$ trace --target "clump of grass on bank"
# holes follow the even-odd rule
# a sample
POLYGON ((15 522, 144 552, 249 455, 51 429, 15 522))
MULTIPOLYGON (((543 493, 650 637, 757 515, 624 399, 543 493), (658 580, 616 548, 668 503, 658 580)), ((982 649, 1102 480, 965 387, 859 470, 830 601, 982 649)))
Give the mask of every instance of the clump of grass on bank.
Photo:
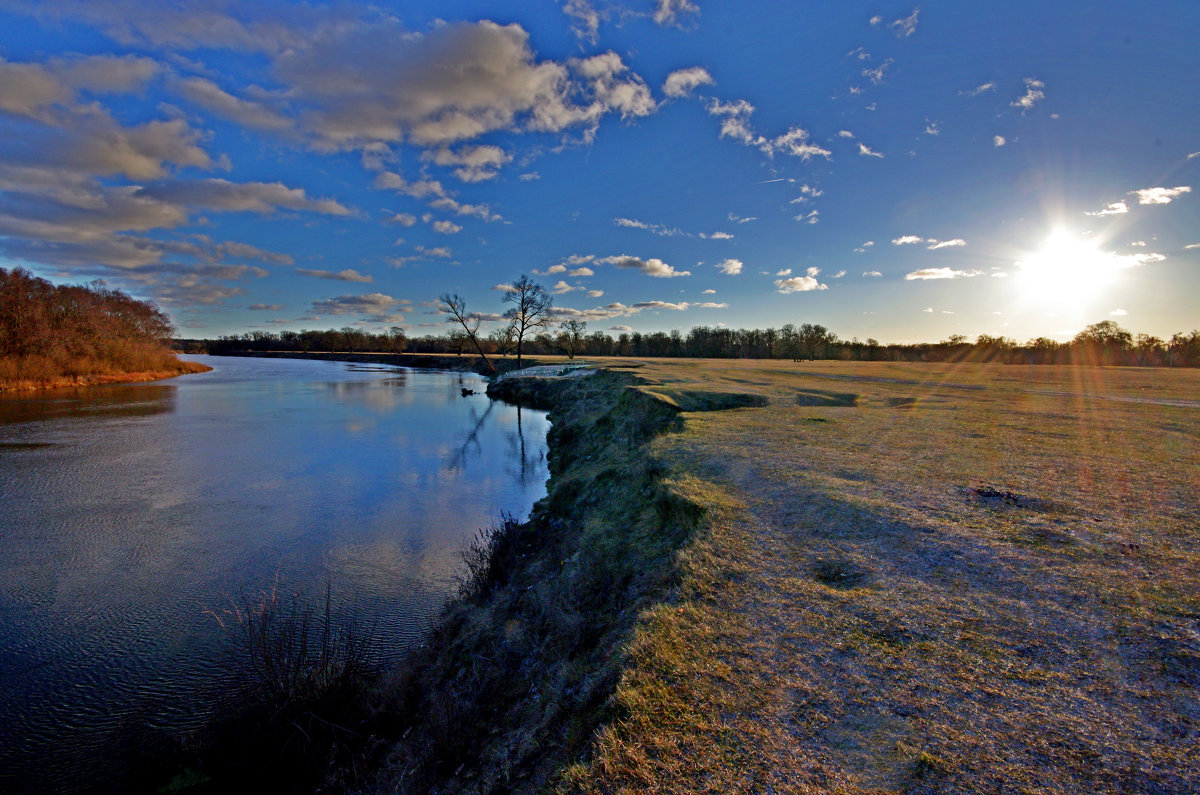
POLYGON ((165 791, 206 792, 248 791, 269 792, 305 792, 317 790, 338 757, 361 746, 365 739, 366 694, 379 675, 379 645, 376 633, 343 614, 334 612, 329 585, 319 602, 299 594, 281 596, 277 585, 254 595, 244 594, 226 610, 208 611, 228 634, 230 652, 227 666, 219 675, 223 689, 214 718, 186 743, 187 751, 177 756, 175 772, 165 791))

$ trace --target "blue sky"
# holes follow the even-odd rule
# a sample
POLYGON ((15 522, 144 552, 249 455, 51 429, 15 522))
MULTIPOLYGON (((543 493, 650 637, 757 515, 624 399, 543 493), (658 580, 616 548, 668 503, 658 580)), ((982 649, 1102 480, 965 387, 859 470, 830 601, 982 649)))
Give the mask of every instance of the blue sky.
POLYGON ((612 332, 822 323, 844 338, 931 342, 952 334, 1068 338, 1086 324, 1108 319, 1162 337, 1200 326, 1200 78, 1200 4, 1189 2, 783 3, 670 0, 333 4, 79 0, 37 3, 0 0, 0 267, 22 266, 55 281, 104 281, 160 303, 186 336, 358 325, 374 330, 398 324, 413 335, 445 331, 435 298, 454 290, 491 325, 504 308, 502 286, 527 273, 553 292, 560 317, 612 332))

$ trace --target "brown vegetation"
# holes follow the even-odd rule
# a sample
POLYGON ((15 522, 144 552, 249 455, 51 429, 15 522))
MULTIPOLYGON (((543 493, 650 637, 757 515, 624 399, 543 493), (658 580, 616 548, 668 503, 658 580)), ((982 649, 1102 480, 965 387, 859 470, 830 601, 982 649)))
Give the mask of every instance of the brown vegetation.
POLYGON ((127 381, 150 380, 209 369, 200 364, 179 361, 170 349, 173 326, 167 317, 151 303, 137 300, 120 291, 107 288, 101 283, 57 286, 20 268, 9 271, 0 268, 0 391, 127 381))

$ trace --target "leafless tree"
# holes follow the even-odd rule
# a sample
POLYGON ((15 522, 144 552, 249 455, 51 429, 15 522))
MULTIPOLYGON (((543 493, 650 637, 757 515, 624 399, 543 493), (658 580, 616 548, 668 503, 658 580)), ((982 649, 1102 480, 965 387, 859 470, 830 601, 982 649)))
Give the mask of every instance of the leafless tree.
POLYGON ((467 314, 465 299, 457 293, 445 293, 438 297, 442 304, 439 308, 444 313, 451 315, 462 327, 467 337, 491 374, 495 372, 495 367, 488 359, 480 343, 478 333, 480 319, 477 315, 467 314))
POLYGON ((522 275, 519 279, 513 282, 504 297, 503 301, 514 305, 503 315, 512 322, 516 334, 517 368, 521 368, 522 348, 524 338, 530 330, 547 326, 551 321, 550 310, 552 306, 552 298, 541 285, 529 279, 526 275, 522 275))
POLYGON ((576 354, 582 348, 587 324, 582 321, 571 319, 562 323, 557 345, 568 357, 568 359, 573 359, 576 354))

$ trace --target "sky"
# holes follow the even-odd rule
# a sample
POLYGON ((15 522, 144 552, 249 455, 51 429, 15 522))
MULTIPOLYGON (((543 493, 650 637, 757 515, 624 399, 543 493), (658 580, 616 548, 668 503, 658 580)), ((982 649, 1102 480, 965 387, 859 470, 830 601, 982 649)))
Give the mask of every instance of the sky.
POLYGON ((489 331, 500 326, 505 286, 526 273, 553 294, 557 317, 609 332, 820 323, 842 337, 895 342, 937 341, 953 334, 1068 339, 1087 324, 1105 320, 1164 338, 1200 325, 1200 3, 1188 1, 717 2, 713 0, 566 0, 334 3, 92 0, 0 1, 0 268, 22 267, 57 283, 104 282, 162 306, 184 337, 351 326, 421 335, 449 331, 437 296, 457 292, 489 331))

